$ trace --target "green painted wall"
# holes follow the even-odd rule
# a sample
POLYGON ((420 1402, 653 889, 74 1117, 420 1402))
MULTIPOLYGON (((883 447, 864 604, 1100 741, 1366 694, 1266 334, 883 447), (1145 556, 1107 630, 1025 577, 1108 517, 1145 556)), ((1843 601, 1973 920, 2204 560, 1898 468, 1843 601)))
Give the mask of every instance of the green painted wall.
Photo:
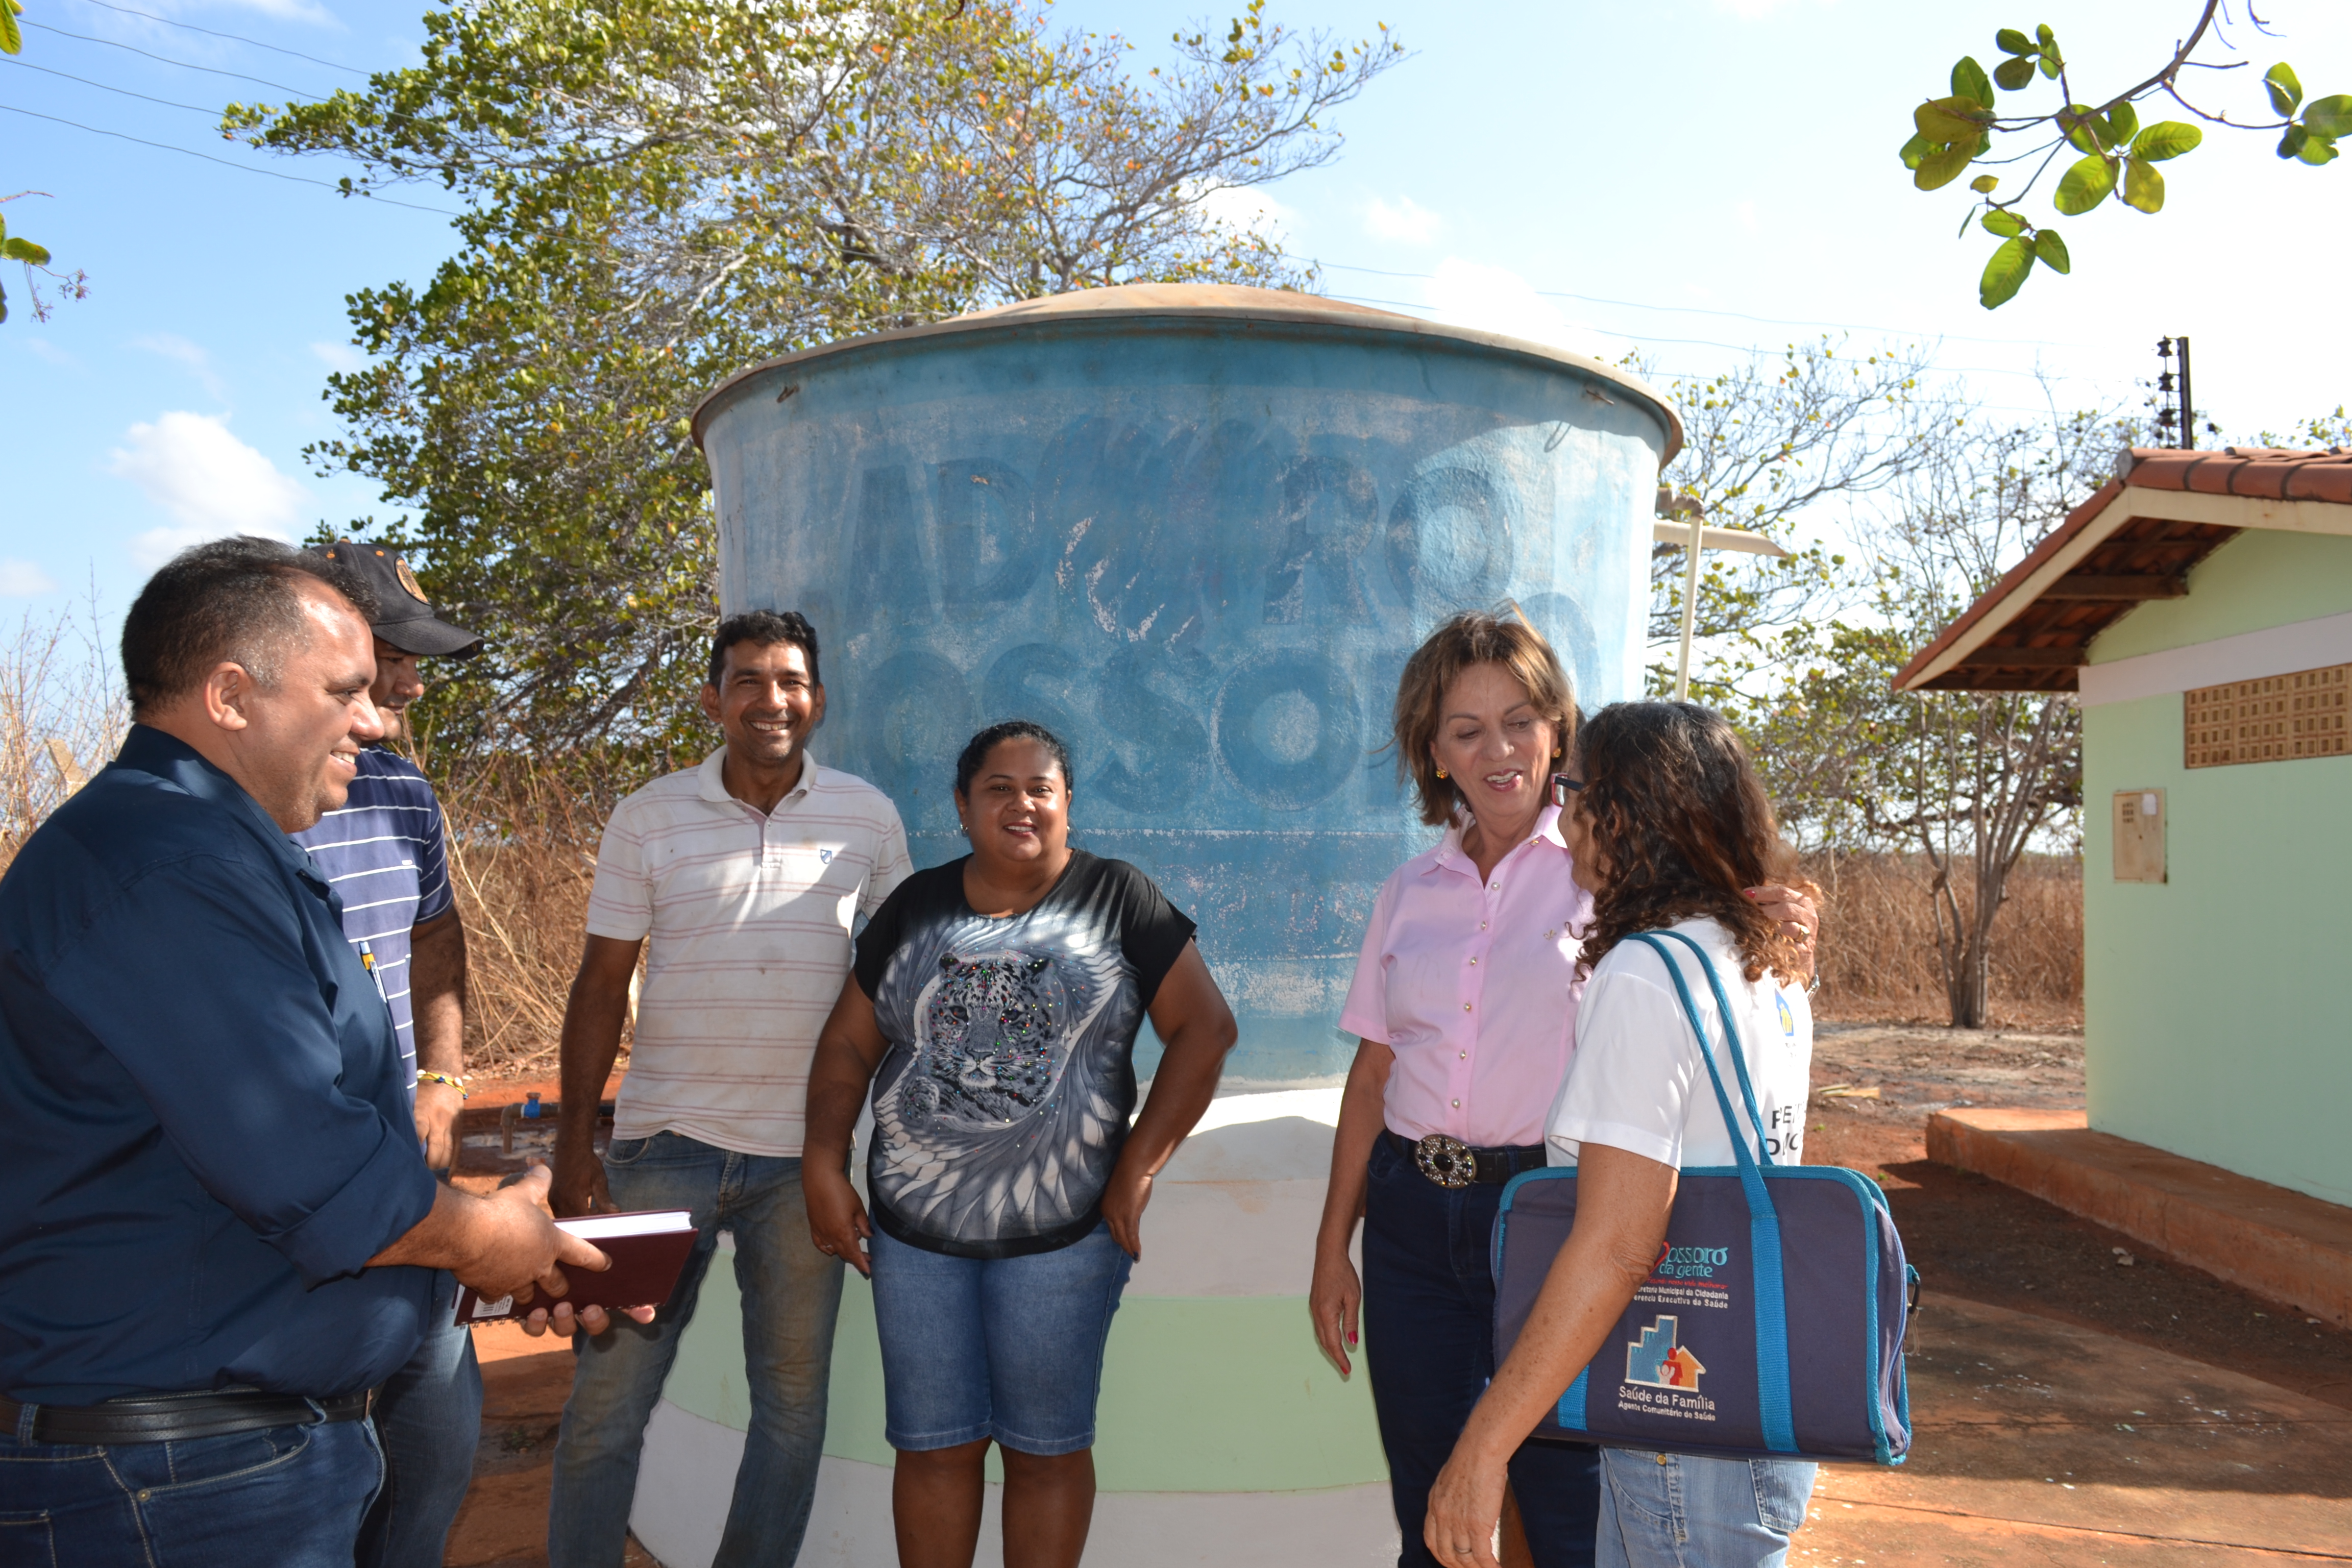
MULTIPOLYGON (((1114 1320, 1097 1416, 1097 1481, 1104 1491, 1238 1492, 1309 1490, 1387 1480, 1364 1370, 1343 1383, 1314 1345, 1303 1298, 1173 1298, 1129 1296, 1114 1320)), ((689 1413, 740 1430, 748 1428, 738 1294, 730 1265, 722 1255, 705 1278, 695 1319, 685 1334, 664 1395, 689 1413)), ((869 1286, 854 1274, 845 1283, 836 1336, 825 1447, 831 1456, 887 1466, 894 1456, 884 1438, 882 1373, 869 1286)), ((991 1479, 1002 1479, 992 1449, 991 1479)))
MULTIPOLYGON (((2352 931, 2352 756, 2187 770, 2183 765, 2183 698, 2176 693, 2085 709, 2085 984, 2088 1103, 2093 1127, 2332 1201, 2352 1205, 2352 1022, 2343 1000, 2352 931), (2116 790, 2166 790, 2168 883, 2120 884, 2112 879, 2111 802, 2116 790)), ((2352 610, 2352 540, 2250 531, 2215 553, 2193 576, 2189 598, 2144 605, 2097 640, 2095 663, 2352 610)))
POLYGON ((2095 664, 2352 611, 2352 539, 2250 529, 2219 549, 2191 573, 2187 598, 2147 603, 2127 615, 2096 639, 2089 656, 2095 664))

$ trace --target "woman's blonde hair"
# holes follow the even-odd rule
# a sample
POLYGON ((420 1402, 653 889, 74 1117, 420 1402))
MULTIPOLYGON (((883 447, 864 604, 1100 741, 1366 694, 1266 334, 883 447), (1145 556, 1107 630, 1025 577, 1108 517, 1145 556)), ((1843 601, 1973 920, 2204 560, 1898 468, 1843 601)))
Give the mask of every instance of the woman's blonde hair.
MULTIPOLYGON (((1441 725, 1445 690, 1466 670, 1480 664, 1499 664, 1514 677, 1541 718, 1554 726, 1557 745, 1565 749, 1573 740, 1577 710, 1570 681, 1549 644, 1521 618, 1466 611, 1443 623, 1406 661, 1395 701, 1392 738, 1400 783, 1411 781, 1422 821, 1434 826, 1447 823, 1463 799, 1453 780, 1440 777, 1430 750, 1441 725)), ((1548 788, 1549 771, 1540 785, 1548 788)))

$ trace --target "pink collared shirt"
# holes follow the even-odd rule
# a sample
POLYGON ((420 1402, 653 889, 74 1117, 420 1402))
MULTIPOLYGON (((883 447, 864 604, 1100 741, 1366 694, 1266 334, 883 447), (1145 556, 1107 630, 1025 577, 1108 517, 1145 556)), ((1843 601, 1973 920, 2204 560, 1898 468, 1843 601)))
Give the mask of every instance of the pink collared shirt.
POLYGON ((1546 1121, 1574 1050, 1574 1023, 1583 984, 1574 974, 1580 931, 1591 919, 1591 897, 1573 882, 1555 807, 1546 806, 1530 838, 1506 856, 1484 883, 1461 845, 1458 820, 1438 847, 1408 861, 1388 879, 1378 897, 1340 1022, 1341 1029, 1391 1047, 1395 1058, 1385 1090, 1385 1124, 1409 1139, 1444 1132, 1475 1147, 1542 1144, 1546 1121))

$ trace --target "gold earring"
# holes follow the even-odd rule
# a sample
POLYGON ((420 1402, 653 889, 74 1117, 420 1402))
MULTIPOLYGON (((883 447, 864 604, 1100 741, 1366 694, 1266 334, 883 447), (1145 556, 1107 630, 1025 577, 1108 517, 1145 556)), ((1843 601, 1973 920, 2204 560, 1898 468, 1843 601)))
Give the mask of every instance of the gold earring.
POLYGON ((1561 757, 1564 753, 1563 748, 1556 747, 1553 754, 1556 759, 1561 757))
POLYGON ((1439 766, 1436 771, 1436 776, 1442 780, 1445 779, 1449 776, 1444 767, 1439 766))

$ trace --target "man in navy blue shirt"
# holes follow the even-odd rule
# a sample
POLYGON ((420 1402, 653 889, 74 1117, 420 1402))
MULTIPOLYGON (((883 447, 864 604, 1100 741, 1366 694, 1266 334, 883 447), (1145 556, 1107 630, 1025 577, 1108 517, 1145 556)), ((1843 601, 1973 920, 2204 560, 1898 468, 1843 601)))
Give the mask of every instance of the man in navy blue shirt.
MULTIPOLYGON (((451 892, 443 814, 431 784, 415 764, 382 741, 361 751, 347 797, 310 829, 295 834, 341 901, 343 933, 384 993, 403 1055, 398 1076, 410 1087, 416 1133, 430 1169, 446 1175, 455 1162, 455 1116, 464 1098, 465 934, 451 892)), ((356 1568, 440 1568, 448 1532, 467 1492, 479 1431, 482 1384, 469 1329, 456 1321, 456 1278, 444 1271, 422 1342, 409 1363, 382 1385, 373 1414, 385 1458, 385 1479, 362 1528, 356 1568)), ((478 635, 439 620, 404 559, 389 546, 340 540, 308 552, 357 572, 376 596, 371 620, 376 673, 369 693, 390 739, 404 738, 406 709, 426 689, 417 668, 419 656, 468 657, 482 647, 478 635)))
POLYGON ((565 1289, 560 1264, 599 1268, 603 1255, 554 1228, 543 1207, 544 1172, 484 1200, 435 1182, 418 1150, 388 1007, 341 932, 338 900, 290 834, 343 801, 362 750, 381 737, 364 581, 269 541, 240 538, 187 550, 152 578, 125 618, 121 650, 135 725, 116 760, 28 838, 0 884, 0 1103, 9 1108, 5 1203, 0 1203, 0 1508, 8 1549, 70 1563, 348 1564, 381 1468, 367 1398, 416 1348, 440 1268, 488 1294, 565 1289))

